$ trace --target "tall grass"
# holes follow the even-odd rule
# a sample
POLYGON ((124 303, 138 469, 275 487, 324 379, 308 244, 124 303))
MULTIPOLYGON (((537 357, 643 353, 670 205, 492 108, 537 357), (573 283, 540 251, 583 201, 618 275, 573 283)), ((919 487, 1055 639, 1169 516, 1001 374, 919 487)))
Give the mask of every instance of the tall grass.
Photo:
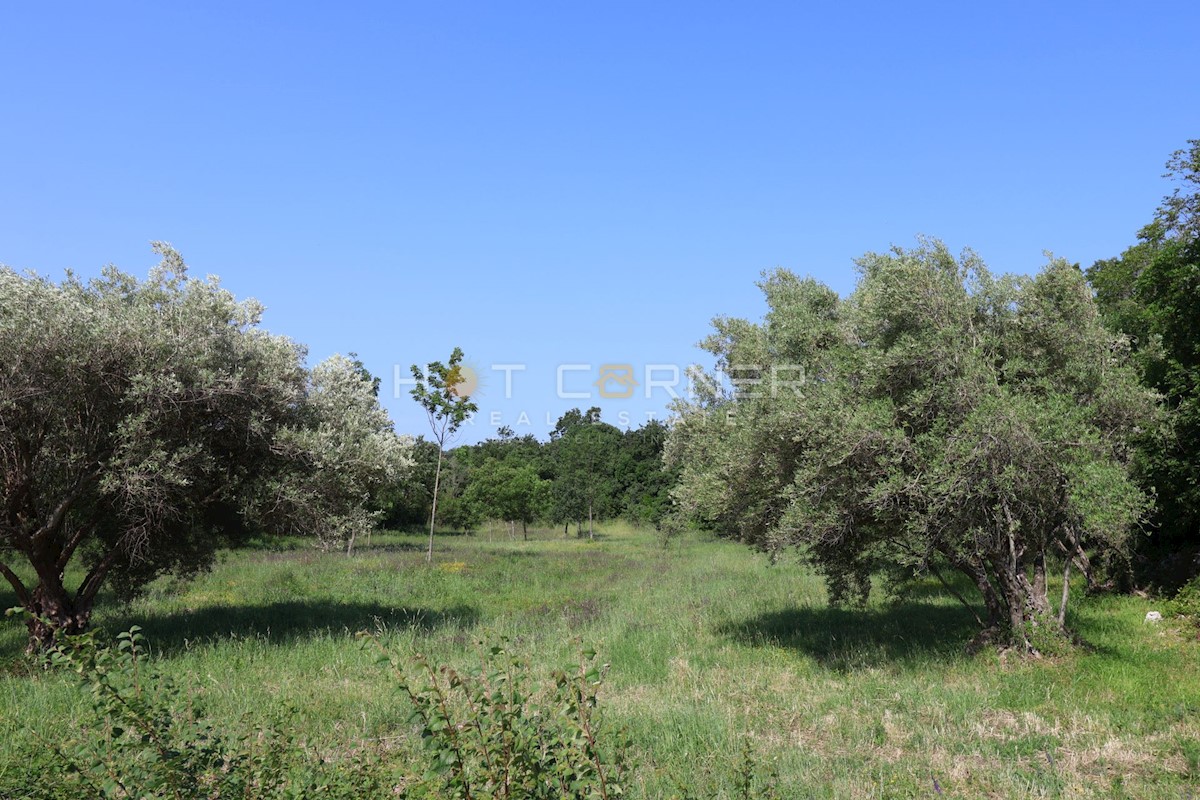
MULTIPOLYGON (((1133 597, 1087 598, 1077 604, 1070 621, 1088 645, 1057 657, 1033 661, 988 651, 969 657, 963 647, 973 632, 971 613, 931 586, 919 600, 896 604, 879 596, 865 612, 829 608, 821 579, 794 560, 774 565, 736 543, 696 538, 663 546, 653 532, 606 524, 592 543, 555 530, 531 530, 529 542, 499 526, 477 536, 439 536, 433 566, 424 565, 420 536, 379 535, 352 555, 316 553, 300 542, 225 553, 214 571, 189 584, 163 580, 130 606, 101 603, 95 623, 112 632, 140 624, 158 657, 202 696, 210 712, 233 723, 290 703, 304 709, 302 734, 317 742, 404 739, 408 713, 388 678, 356 643, 355 631, 374 630, 390 649, 466 669, 476 650, 473 642, 506 640, 536 674, 571 663, 581 639, 612 665, 601 699, 611 721, 629 734, 634 797, 670 797, 685 787, 707 796, 734 796, 738 762, 747 742, 762 771, 775 770, 784 797, 1183 797, 1200 782, 1200 649, 1193 629, 1171 620, 1155 627, 1142 622, 1149 602, 1133 597)), ((67 728, 80 697, 62 677, 29 668, 22 659, 23 628, 8 620, 0 633, 0 769, 16 769, 13 746, 32 731, 50 739, 67 728)))

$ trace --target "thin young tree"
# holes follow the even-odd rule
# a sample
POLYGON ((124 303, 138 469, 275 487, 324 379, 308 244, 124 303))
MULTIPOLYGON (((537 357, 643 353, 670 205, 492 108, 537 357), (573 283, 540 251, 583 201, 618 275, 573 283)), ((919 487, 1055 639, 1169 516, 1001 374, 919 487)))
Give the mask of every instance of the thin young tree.
POLYGON ((411 371, 416 384, 409 394, 426 410, 434 440, 439 445, 431 508, 427 562, 432 563, 433 546, 441 468, 444 458, 446 443, 451 440, 469 417, 477 411, 477 405, 470 400, 469 391, 462 365, 464 355, 461 348, 455 347, 447 364, 436 361, 428 364, 424 373, 418 365, 412 365, 411 371))

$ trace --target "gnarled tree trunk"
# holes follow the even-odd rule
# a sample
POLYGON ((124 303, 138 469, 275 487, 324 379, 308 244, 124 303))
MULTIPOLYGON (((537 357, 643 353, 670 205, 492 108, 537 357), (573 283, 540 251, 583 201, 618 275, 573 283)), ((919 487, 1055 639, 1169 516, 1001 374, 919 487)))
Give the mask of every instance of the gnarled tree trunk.
POLYGON ((0 562, 0 572, 12 586, 19 602, 28 615, 27 626, 29 637, 27 652, 33 653, 53 646, 59 634, 75 635, 84 632, 89 626, 96 597, 106 576, 121 552, 119 545, 94 564, 74 594, 64 584, 64 572, 66 561, 70 554, 51 547, 34 548, 29 558, 39 580, 31 589, 7 566, 0 562))
POLYGON ((90 623, 93 603, 91 599, 82 598, 74 599, 60 586, 54 588, 39 584, 30 595, 30 601, 24 606, 29 615, 27 622, 29 637, 27 652, 33 653, 53 646, 59 634, 74 635, 83 633, 90 623))

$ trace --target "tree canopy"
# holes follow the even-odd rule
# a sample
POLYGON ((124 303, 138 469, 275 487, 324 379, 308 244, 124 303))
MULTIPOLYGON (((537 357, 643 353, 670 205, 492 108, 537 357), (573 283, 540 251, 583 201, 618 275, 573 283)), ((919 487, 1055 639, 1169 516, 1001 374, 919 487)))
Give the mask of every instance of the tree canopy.
POLYGON ((370 521, 360 507, 372 489, 395 480, 408 463, 409 442, 397 438, 375 398, 373 383, 346 358, 336 357, 309 372, 301 345, 258 329, 262 307, 254 301, 239 302, 214 279, 191 279, 181 256, 166 244, 154 245, 163 261, 142 282, 111 267, 86 284, 70 274, 62 283, 0 267, 0 571, 31 615, 31 636, 45 642, 57 627, 74 633, 87 625, 97 592, 106 583, 128 596, 162 573, 190 575, 209 566, 218 547, 258 532, 294 532, 335 539, 350 536, 370 521), (83 575, 74 591, 68 588, 66 575, 83 575))
POLYGON ((548 446, 548 457, 554 477, 551 493, 551 517, 556 522, 568 523, 574 521, 581 532, 583 520, 587 521, 589 538, 594 537, 594 519, 610 517, 615 511, 618 477, 616 473, 617 457, 622 439, 622 431, 600 420, 600 408, 592 407, 585 413, 573 408, 559 419, 548 446))
POLYGON ((1108 325, 1128 338, 1144 383, 1160 393, 1166 413, 1164 425, 1141 437, 1137 473, 1142 485, 1157 496, 1154 526, 1150 581, 1172 585, 1194 575, 1200 561, 1170 566, 1171 556, 1180 553, 1194 556, 1200 549, 1200 187, 1200 140, 1192 140, 1187 149, 1175 152, 1168 163, 1168 173, 1179 185, 1163 201, 1152 222, 1141 229, 1137 242, 1118 257, 1096 262, 1087 272, 1108 325), (1167 557, 1167 569, 1163 569, 1162 557, 1167 557))
MULTIPOLYGON (((570 409, 561 416, 546 442, 531 434, 517 435, 511 428, 501 427, 492 438, 446 451, 441 476, 437 518, 444 526, 466 531, 490 519, 508 522, 513 530, 519 521, 524 529, 536 521, 567 526, 564 535, 573 523, 581 536, 590 511, 593 519, 623 518, 636 524, 659 525, 671 506, 670 492, 677 478, 676 470, 666 467, 662 457, 668 425, 652 420, 637 428, 622 430, 601 421, 600 409, 570 409)), ((428 525, 438 464, 438 444, 419 439, 416 443, 414 476, 385 493, 385 520, 390 524, 412 528, 422 519, 428 525)))
POLYGON ((922 241, 918 248, 863 256, 857 289, 844 301, 824 285, 780 270, 761 282, 769 310, 761 324, 721 317, 704 345, 733 384, 732 391, 709 375, 707 394, 678 406, 680 416, 669 437, 668 457, 683 469, 675 496, 682 514, 772 552, 795 546, 826 575, 834 602, 866 598, 872 573, 890 574, 898 591, 914 573, 943 577, 947 570, 959 571, 977 588, 984 612, 979 622, 988 632, 1031 649, 1030 628, 1053 620, 1047 585, 1047 563, 1058 553, 1091 575, 1094 566, 1086 549, 1119 558, 1148 501, 1128 477, 1129 438, 1153 418, 1153 396, 1139 387, 1123 343, 1105 330, 1080 269, 1055 259, 1036 277, 993 276, 972 252, 956 258, 938 241, 922 241))

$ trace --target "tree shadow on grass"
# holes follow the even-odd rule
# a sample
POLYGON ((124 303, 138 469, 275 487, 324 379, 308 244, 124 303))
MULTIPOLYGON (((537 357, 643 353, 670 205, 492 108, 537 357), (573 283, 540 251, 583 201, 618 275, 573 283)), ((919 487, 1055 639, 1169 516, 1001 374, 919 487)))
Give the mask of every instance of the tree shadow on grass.
POLYGON ((186 612, 150 616, 127 614, 106 617, 103 623, 105 629, 114 633, 138 624, 147 639, 159 652, 173 652, 197 644, 229 639, 257 639, 275 644, 286 644, 297 640, 327 635, 347 635, 363 630, 370 631, 408 629, 431 631, 442 627, 471 625, 479 619, 479 610, 470 606, 458 606, 443 610, 407 607, 390 607, 372 603, 344 603, 313 601, 285 601, 253 606, 213 606, 186 612))
MULTIPOLYGON (((297 546, 287 543, 281 545, 271 542, 256 542, 236 548, 232 548, 230 552, 249 552, 260 553, 262 558, 268 561, 291 560, 303 560, 312 561, 346 553, 343 547, 335 551, 323 551, 310 545, 297 546)), ((408 553, 425 552, 427 547, 425 543, 411 540, 401 541, 376 539, 372 541, 362 538, 355 542, 351 557, 379 553, 408 553)))
POLYGON ((881 608, 860 610, 828 607, 798 608, 767 612, 743 621, 726 623, 718 632, 742 644, 795 650, 812 658, 825 668, 842 672, 886 666, 914 667, 936 660, 948 660, 961 657, 972 636, 978 632, 978 625, 970 612, 960 605, 951 605, 906 602, 881 608))
MULTIPOLYGON (((395 541, 377 540, 369 541, 360 538, 354 545, 352 556, 361 556, 391 553, 426 553, 428 543, 415 541, 395 541)), ((435 540, 435 554, 439 548, 435 540)))
POLYGON ((24 623, 25 617, 21 615, 5 617, 4 612, 19 605, 16 595, 11 590, 5 583, 0 590, 0 672, 4 671, 8 662, 18 657, 23 651, 27 643, 27 630, 24 623))
MULTIPOLYGON (((443 610, 408 607, 392 607, 368 603, 345 603, 314 601, 286 601, 261 605, 215 606, 184 612, 161 614, 133 614, 122 607, 103 604, 98 608, 96 626, 111 635, 138 625, 154 650, 166 654, 178 652, 199 644, 208 644, 223 640, 252 639, 279 645, 324 635, 348 635, 363 630, 371 631, 408 630, 432 631, 444 627, 473 625, 479 618, 478 608, 462 605, 443 610)), ((26 642, 24 625, 15 618, 8 621, 0 641, 0 661, 19 657, 26 642)))

